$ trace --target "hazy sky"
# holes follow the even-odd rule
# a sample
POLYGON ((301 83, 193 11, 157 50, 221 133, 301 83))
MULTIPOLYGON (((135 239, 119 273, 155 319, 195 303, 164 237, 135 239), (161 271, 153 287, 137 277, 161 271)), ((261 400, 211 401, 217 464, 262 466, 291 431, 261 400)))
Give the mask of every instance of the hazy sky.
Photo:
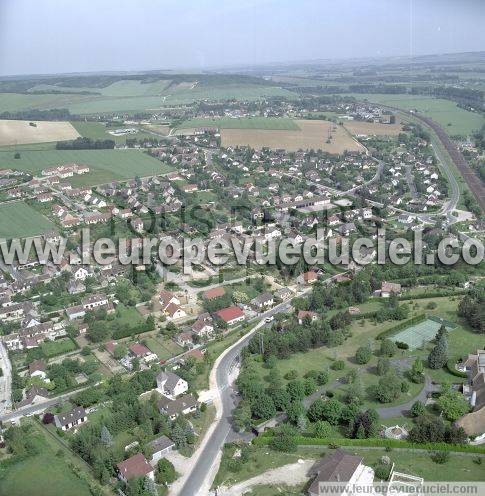
POLYGON ((375 56, 425 54, 485 50, 485 0, 0 0, 0 75, 116 70, 167 69, 199 69, 260 63, 375 56))

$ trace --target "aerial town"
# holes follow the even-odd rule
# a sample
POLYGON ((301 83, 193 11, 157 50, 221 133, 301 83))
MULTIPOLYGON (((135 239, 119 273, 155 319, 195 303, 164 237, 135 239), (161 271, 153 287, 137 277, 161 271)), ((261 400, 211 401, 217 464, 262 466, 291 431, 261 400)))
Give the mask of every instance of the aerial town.
POLYGON ((252 65, 239 71, 53 72, 46 76, 15 76, 6 69, 0 76, 0 496, 223 496, 324 495, 335 485, 337 494, 353 494, 349 486, 409 495, 438 482, 484 488, 485 428, 485 260, 485 107, 483 102, 485 53, 476 50, 446 55, 300 64, 252 65), (407 78, 412 67, 417 82, 407 78))

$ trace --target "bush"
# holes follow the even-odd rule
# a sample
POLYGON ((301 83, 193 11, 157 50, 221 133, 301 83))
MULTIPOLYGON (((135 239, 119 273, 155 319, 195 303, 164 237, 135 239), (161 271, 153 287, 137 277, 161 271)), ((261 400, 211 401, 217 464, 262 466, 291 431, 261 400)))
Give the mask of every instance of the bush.
POLYGON ((284 377, 288 380, 293 380, 297 378, 298 377, 298 373, 297 371, 293 369, 286 373, 284 377))
POLYGON ((432 461, 438 464, 443 464, 448 462, 450 458, 450 453, 446 451, 436 451, 429 456, 432 460, 432 461))
POLYGON ((410 412, 413 417, 419 417, 425 414, 426 410, 425 405, 420 401, 416 401, 412 406, 410 410, 410 412))
POLYGON ((333 362, 331 366, 332 369, 337 371, 339 370, 343 370, 345 367, 345 362, 342 360, 337 360, 333 362))
POLYGON ((380 463, 380 464, 376 466, 374 471, 375 473, 375 478, 379 480, 385 481, 388 479, 390 472, 390 467, 387 465, 380 463))
POLYGON ((395 343, 397 347, 397 348, 405 350, 409 349, 409 345, 408 344, 404 342, 396 341, 395 343))
POLYGON ((372 351, 369 345, 365 346, 362 346, 357 349, 355 356, 356 362, 361 365, 366 364, 369 362, 372 356, 372 351))

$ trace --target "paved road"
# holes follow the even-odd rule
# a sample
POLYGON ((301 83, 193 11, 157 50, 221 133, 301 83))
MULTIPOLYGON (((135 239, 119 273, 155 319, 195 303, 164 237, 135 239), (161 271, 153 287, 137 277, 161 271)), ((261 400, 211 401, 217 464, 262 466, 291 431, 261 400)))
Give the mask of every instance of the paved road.
MULTIPOLYGON (((30 416, 41 413, 53 406, 55 406, 61 403, 65 400, 78 393, 88 388, 94 386, 90 385, 85 387, 77 389, 74 391, 69 392, 56 397, 36 404, 26 406, 0 416, 0 421, 5 422, 14 421, 23 417, 30 416)), ((101 383, 99 383, 93 385, 97 385, 101 383)))
POLYGON ((2 342, 0 342, 0 368, 2 372, 2 376, 0 378, 0 414, 6 413, 6 411, 10 410, 12 406, 11 399, 11 385, 12 381, 11 370, 11 365, 6 348, 2 342))

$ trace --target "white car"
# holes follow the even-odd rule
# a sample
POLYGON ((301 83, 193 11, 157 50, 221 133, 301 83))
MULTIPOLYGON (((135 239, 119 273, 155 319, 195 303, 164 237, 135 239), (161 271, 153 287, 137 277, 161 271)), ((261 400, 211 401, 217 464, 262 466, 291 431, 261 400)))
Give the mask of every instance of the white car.
POLYGON ((274 316, 270 316, 265 318, 265 322, 268 323, 272 322, 274 320, 274 316))

